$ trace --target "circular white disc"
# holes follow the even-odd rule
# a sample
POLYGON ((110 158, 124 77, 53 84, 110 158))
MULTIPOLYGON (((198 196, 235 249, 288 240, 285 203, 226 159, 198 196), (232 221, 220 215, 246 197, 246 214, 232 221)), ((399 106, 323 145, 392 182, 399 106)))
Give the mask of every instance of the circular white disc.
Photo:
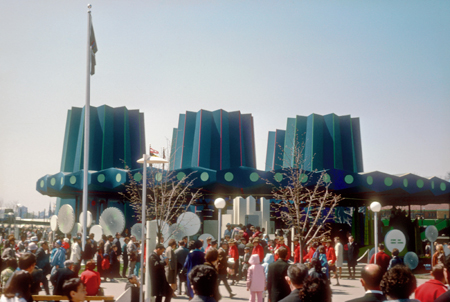
POLYGON ((67 234, 71 232, 75 223, 75 214, 73 209, 71 205, 65 204, 59 209, 58 216, 58 223, 59 229, 63 234, 67 234))
POLYGON ((90 231, 89 232, 94 234, 94 240, 98 242, 99 241, 102 239, 103 232, 103 228, 99 225, 93 225, 90 229, 90 231))
POLYGON ((210 234, 206 233, 205 233, 201 235, 200 235, 198 239, 200 240, 201 238, 203 241, 203 248, 206 249, 207 245, 208 245, 207 240, 208 237, 212 237, 212 240, 216 239, 214 238, 215 237, 210 234))
POLYGON ((133 235, 137 238, 135 239, 139 241, 142 239, 142 223, 137 223, 133 225, 131 229, 131 235, 133 235))
POLYGON ((58 230, 58 216, 54 215, 52 215, 50 223, 51 229, 54 232, 58 230))
POLYGON ((436 240, 438 236, 438 232, 437 228, 433 225, 431 225, 427 227, 425 231, 425 235, 428 240, 432 242, 436 241, 436 240))
POLYGON ((406 244, 406 238, 404 234, 400 230, 394 229, 395 230, 390 230, 385 236, 384 242, 386 247, 389 251, 391 251, 395 248, 397 248, 401 253, 404 248, 405 248, 406 244))
POLYGON ((176 242, 180 241, 183 237, 187 236, 186 235, 184 231, 184 227, 177 224, 172 224, 168 229, 164 235, 163 233, 164 240, 164 244, 166 248, 170 239, 175 239, 176 242))
MULTIPOLYGON (((91 225, 92 223, 93 218, 92 220, 92 213, 89 211, 87 211, 87 221, 86 226, 88 229, 91 225)), ((79 222, 82 226, 83 224, 83 218, 84 216, 82 211, 79 216, 79 222)))
POLYGON ((412 252, 407 252, 404 257, 404 264, 410 268, 412 270, 413 270, 417 267, 419 263, 419 259, 416 253, 412 252))
POLYGON ((192 236, 196 234, 199 230, 201 226, 201 222, 199 217, 195 214, 191 212, 185 212, 178 217, 177 222, 179 225, 184 227, 184 231, 187 236, 192 236))
POLYGON ((122 233, 125 227, 125 218, 123 212, 117 208, 113 207, 108 207, 110 208, 105 209, 101 215, 100 218, 100 225, 102 226, 104 234, 108 236, 110 235, 114 236, 116 232, 121 233, 122 233))

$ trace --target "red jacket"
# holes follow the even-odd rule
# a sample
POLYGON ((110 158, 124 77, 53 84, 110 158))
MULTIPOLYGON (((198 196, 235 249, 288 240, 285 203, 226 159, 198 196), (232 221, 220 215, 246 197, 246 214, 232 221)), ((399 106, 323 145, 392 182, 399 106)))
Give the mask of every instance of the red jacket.
POLYGON ((82 282, 86 287, 86 291, 88 296, 93 296, 97 295, 98 290, 100 286, 101 281, 99 273, 91 270, 86 270, 81 274, 80 278, 82 282))
MULTIPOLYGON (((382 251, 383 252, 378 252, 376 255, 376 264, 380 266, 382 268, 384 272, 387 271, 391 257, 384 252, 382 251)), ((371 258, 369 263, 371 264, 375 263, 374 262, 375 253, 371 258)))
MULTIPOLYGON (((286 258, 284 260, 288 261, 290 259, 291 253, 290 249, 287 245, 283 244, 282 245, 278 244, 277 244, 275 248, 275 250, 276 250, 281 247, 282 247, 282 246, 286 248, 288 252, 286 258)), ((274 256, 274 260, 277 261, 279 257, 278 254, 275 254, 274 256)))
POLYGON ((258 254, 260 258, 260 263, 263 263, 264 259, 264 251, 263 247, 259 244, 257 246, 253 248, 252 252, 252 256, 254 254, 258 254))
POLYGON ((432 279, 419 286, 415 291, 415 299, 419 300, 422 302, 431 302, 435 301, 438 297, 447 291, 447 289, 445 285, 441 282, 437 280, 433 279, 432 279))
POLYGON ((300 246, 298 243, 296 246, 295 244, 294 253, 294 263, 300 263, 300 246))
POLYGON ((334 248, 330 246, 327 250, 326 255, 327 260, 330 261, 331 259, 331 264, 334 264, 336 260, 336 257, 334 248))
POLYGON ((205 254, 211 246, 212 245, 208 244, 205 250, 205 254))
POLYGON ((242 236, 246 239, 246 242, 249 242, 249 236, 247 232, 244 232, 242 236))
POLYGON ((233 258, 236 262, 239 258, 239 254, 238 249, 236 245, 232 245, 231 247, 230 245, 229 252, 229 256, 233 258))
POLYGON ((311 246, 307 254, 303 257, 303 261, 305 262, 307 261, 311 262, 311 260, 316 250, 317 249, 315 249, 312 247, 311 246))

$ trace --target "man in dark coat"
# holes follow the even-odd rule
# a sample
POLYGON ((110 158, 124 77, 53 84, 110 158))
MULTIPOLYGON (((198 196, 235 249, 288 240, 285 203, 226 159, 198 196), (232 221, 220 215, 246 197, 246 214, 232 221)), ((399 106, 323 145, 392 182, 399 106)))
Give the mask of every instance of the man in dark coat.
POLYGON ((115 239, 113 241, 113 246, 116 245, 118 249, 117 248, 118 256, 120 256, 122 251, 121 241, 120 243, 121 234, 117 232, 115 235, 115 239))
POLYGON ((363 297, 362 297, 347 301, 348 302, 367 302, 384 301, 387 299, 383 293, 380 288, 380 283, 382 279, 383 275, 383 270, 379 265, 375 264, 367 264, 361 272, 361 277, 360 281, 366 293, 363 297))
POLYGON ((348 249, 348 265, 349 275, 349 279, 355 279, 355 268, 357 264, 357 259, 359 252, 359 248, 358 243, 354 242, 354 238, 353 236, 349 236, 348 249), (352 275, 351 269, 353 269, 353 273, 352 275))
POLYGON ((70 260, 66 260, 64 263, 65 268, 58 268, 55 273, 51 276, 50 280, 54 287, 53 294, 54 295, 61 295, 63 294, 63 290, 62 290, 64 282, 70 279, 74 278, 78 278, 78 275, 74 272, 75 266, 74 262, 70 260))
POLYGON ((299 296, 299 292, 303 285, 303 281, 308 275, 308 268, 303 264, 298 263, 289 266, 287 273, 286 281, 288 282, 289 286, 292 291, 289 295, 279 302, 300 302, 301 300, 299 296))
POLYGON ((188 290, 187 287, 187 278, 186 274, 182 269, 184 265, 186 258, 189 253, 189 249, 186 248, 185 245, 186 244, 184 240, 181 240, 177 243, 179 244, 179 248, 175 250, 175 255, 177 260, 177 264, 178 286, 178 294, 181 295, 181 289, 183 281, 185 285, 185 289, 184 293, 187 295, 188 290))
POLYGON ((290 294, 291 290, 286 280, 287 272, 289 265, 285 259, 287 255, 287 249, 282 246, 277 251, 279 257, 276 262, 270 264, 268 268, 267 282, 267 286, 269 297, 270 302, 277 302, 288 296, 290 294))
POLYGON ((150 276, 151 286, 151 296, 155 296, 155 302, 161 302, 163 297, 165 297, 165 302, 170 302, 173 294, 173 291, 166 279, 165 272, 165 267, 168 261, 161 259, 161 255, 164 253, 165 249, 164 245, 158 243, 154 252, 150 255, 148 260, 150 276))

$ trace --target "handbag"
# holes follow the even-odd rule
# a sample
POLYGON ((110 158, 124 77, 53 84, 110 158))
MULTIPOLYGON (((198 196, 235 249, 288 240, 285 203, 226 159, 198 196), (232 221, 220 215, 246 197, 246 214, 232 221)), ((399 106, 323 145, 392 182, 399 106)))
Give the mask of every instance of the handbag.
POLYGON ((234 269, 235 265, 235 261, 234 258, 228 258, 227 263, 227 267, 233 269, 234 269))

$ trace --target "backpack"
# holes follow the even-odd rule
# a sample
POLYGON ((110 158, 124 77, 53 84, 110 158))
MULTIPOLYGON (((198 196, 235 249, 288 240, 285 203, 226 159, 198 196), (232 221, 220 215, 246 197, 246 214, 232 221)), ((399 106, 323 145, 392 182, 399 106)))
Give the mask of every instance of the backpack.
POLYGON ((102 269, 104 270, 108 270, 110 267, 110 263, 109 259, 105 258, 102 261, 102 269))

